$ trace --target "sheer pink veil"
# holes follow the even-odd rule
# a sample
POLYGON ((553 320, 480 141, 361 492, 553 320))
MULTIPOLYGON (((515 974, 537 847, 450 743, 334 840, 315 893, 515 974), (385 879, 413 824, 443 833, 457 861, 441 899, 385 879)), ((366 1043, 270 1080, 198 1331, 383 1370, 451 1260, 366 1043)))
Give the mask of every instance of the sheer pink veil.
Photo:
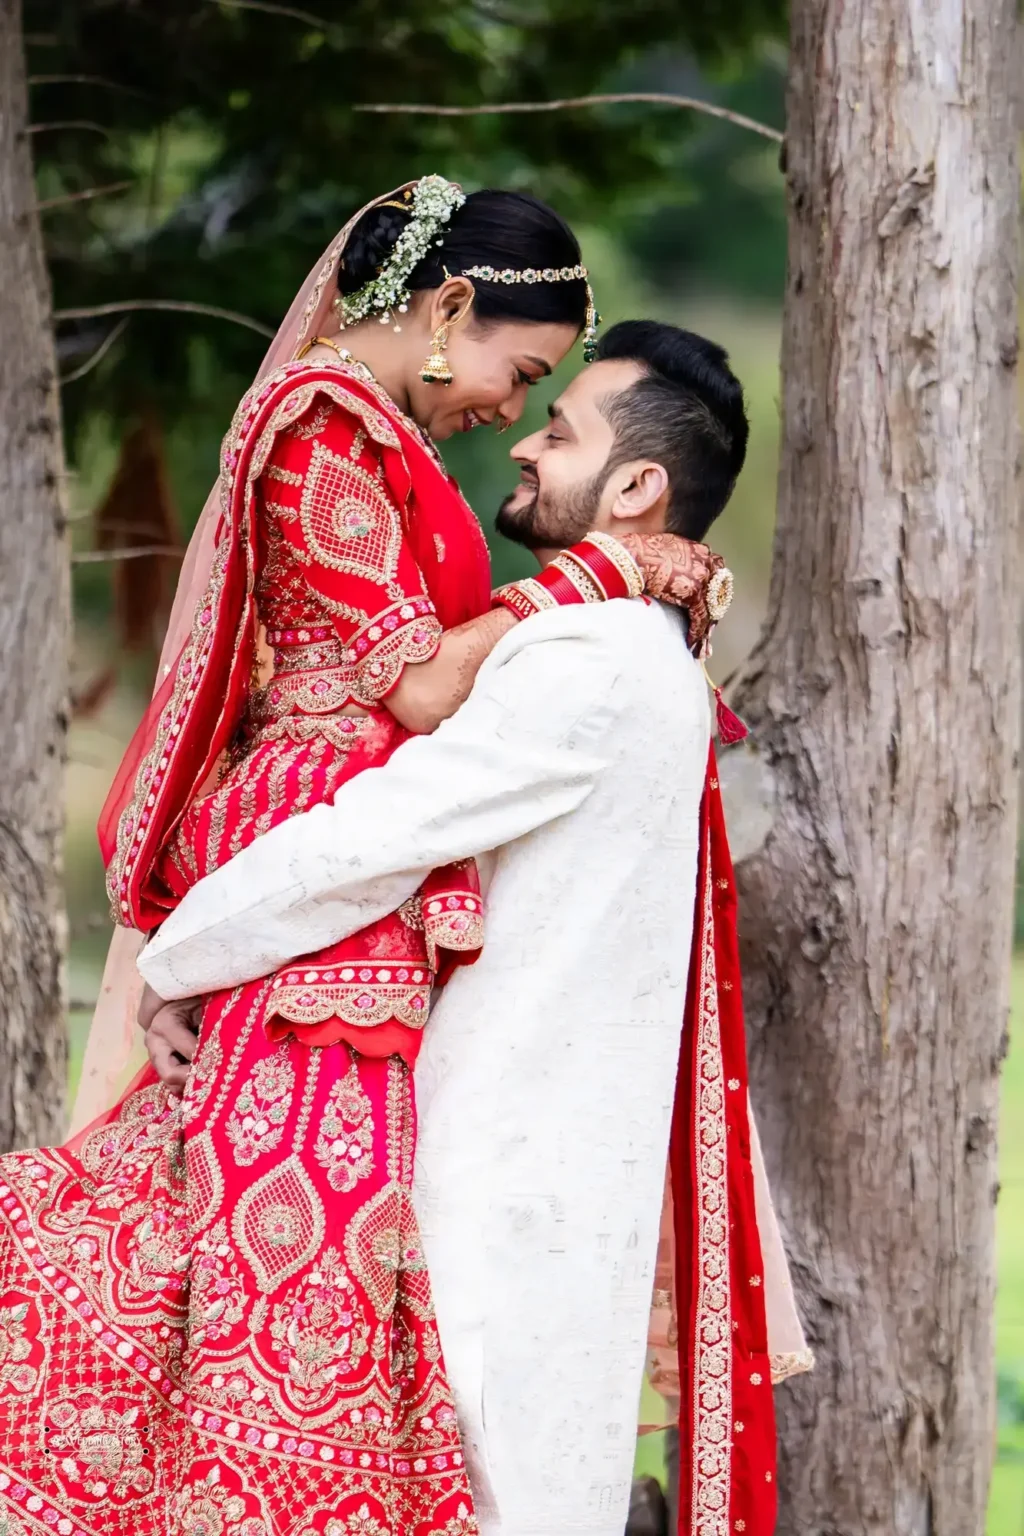
MULTIPOLYGON (((70 1135, 76 1135, 85 1125, 110 1108, 143 1057, 141 1036, 135 1024, 142 983, 135 963, 143 938, 137 931, 117 927, 111 939, 84 1057, 82 1071, 71 1119, 70 1135)), ((254 383, 291 359, 306 339, 318 334, 329 313, 335 290, 333 280, 341 254, 353 226, 368 208, 401 195, 404 185, 381 195, 356 213, 324 253, 298 291, 263 360, 254 383)), ((189 632, 195 607, 206 588, 212 563, 219 507, 216 484, 207 498, 183 562, 157 671, 157 687, 173 666, 189 632)))

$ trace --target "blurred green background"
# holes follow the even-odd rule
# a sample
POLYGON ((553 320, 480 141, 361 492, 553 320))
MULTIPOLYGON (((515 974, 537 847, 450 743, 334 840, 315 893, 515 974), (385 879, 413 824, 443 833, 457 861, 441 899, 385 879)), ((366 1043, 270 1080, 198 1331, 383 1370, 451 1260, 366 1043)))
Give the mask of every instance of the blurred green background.
MULTIPOLYGON (((711 672, 724 680, 753 644, 766 607, 778 452, 778 349, 785 260, 785 206, 776 145, 727 123, 668 109, 634 106, 515 120, 366 119, 348 111, 352 99, 443 100, 547 98, 584 89, 666 90, 696 95, 781 127, 786 68, 782 8, 772 0, 701 1, 681 20, 676 7, 650 0, 629 12, 560 0, 396 5, 389 23, 363 3, 323 27, 254 14, 233 3, 167 4, 156 21, 131 13, 112 32, 99 3, 77 7, 92 23, 77 39, 55 22, 55 5, 27 0, 32 68, 74 66, 133 84, 134 95, 33 104, 36 118, 103 117, 106 136, 45 134, 37 142, 41 195, 58 198, 123 177, 131 184, 111 200, 68 203, 45 226, 58 309, 152 297, 226 305, 274 327, 319 250, 356 205, 402 179, 433 169, 476 185, 518 186, 548 197, 577 228, 605 322, 648 314, 706 333, 725 345, 746 388, 752 430, 746 469, 712 540, 737 575, 738 599, 718 638, 711 672)), ((137 314, 62 322, 59 330, 75 551, 86 555, 99 544, 184 543, 215 477, 220 436, 266 345, 257 333, 224 321, 185 314, 137 314), (124 529, 106 496, 118 467, 139 488, 124 529), (148 457, 132 467, 123 454, 143 427, 148 457)), ((143 562, 75 564, 75 701, 67 779, 72 1081, 77 1072, 109 933, 94 827, 103 798, 152 680, 157 640, 178 565, 172 557, 143 562)), ((1011 1054, 1005 1071, 998 1316, 999 1426, 989 1536, 1024 1534, 1024 962, 1016 970, 1011 1054)), ((445 446, 446 459, 486 526, 514 480, 505 439, 480 431, 445 446)), ((532 393, 523 431, 531 431, 580 358, 572 356, 557 378, 532 393)), ((496 581, 525 572, 528 558, 492 539, 496 581)), ((660 1471, 661 1436, 640 1442, 638 1467, 660 1471)))

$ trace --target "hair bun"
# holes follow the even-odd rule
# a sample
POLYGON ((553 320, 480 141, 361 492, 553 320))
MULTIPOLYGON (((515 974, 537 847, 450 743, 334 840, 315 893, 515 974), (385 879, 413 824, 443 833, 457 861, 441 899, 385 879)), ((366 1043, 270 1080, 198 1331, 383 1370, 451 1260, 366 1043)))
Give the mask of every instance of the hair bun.
POLYGON ((390 255, 399 236, 409 221, 409 215, 392 205, 369 208, 349 234, 339 266, 338 279, 338 291, 343 295, 355 293, 376 276, 390 255))

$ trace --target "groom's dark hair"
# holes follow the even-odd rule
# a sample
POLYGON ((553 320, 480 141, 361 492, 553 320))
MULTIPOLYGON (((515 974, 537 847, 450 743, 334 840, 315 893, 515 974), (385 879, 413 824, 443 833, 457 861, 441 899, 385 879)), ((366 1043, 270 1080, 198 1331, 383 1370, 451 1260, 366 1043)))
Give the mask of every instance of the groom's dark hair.
POLYGON ((748 427, 742 388, 729 366, 727 352, 710 340, 678 327, 649 320, 624 321, 610 328, 599 341, 596 360, 633 360, 645 370, 633 385, 605 397, 600 408, 616 434, 606 470, 635 459, 650 459, 664 466, 670 485, 667 531, 700 541, 729 500, 746 455, 748 427))

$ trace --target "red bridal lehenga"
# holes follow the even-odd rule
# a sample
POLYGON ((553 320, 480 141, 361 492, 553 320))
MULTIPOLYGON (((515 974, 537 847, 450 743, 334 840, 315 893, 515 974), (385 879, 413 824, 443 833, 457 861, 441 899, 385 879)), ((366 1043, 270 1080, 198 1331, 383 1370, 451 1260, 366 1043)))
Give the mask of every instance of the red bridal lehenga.
MULTIPOLYGON (((479 889, 472 866, 435 872, 416 898, 353 938, 261 981, 205 999, 196 1061, 181 1102, 145 1072, 116 1108, 64 1149, 13 1153, 0 1162, 0 1534, 23 1536, 470 1536, 477 1527, 410 1197, 415 1127, 410 1073, 434 980, 477 954, 482 935, 479 889)), ((183 650, 138 732, 108 803, 104 836, 112 898, 122 922, 150 930, 192 884, 279 821, 330 797, 350 775, 384 761, 404 735, 383 702, 406 664, 432 655, 443 628, 484 612, 490 598, 486 546, 470 511, 424 442, 360 367, 339 363, 285 365, 243 399, 222 453, 221 522, 210 580, 183 650), (270 649, 274 676, 261 687, 253 657, 270 649)))

